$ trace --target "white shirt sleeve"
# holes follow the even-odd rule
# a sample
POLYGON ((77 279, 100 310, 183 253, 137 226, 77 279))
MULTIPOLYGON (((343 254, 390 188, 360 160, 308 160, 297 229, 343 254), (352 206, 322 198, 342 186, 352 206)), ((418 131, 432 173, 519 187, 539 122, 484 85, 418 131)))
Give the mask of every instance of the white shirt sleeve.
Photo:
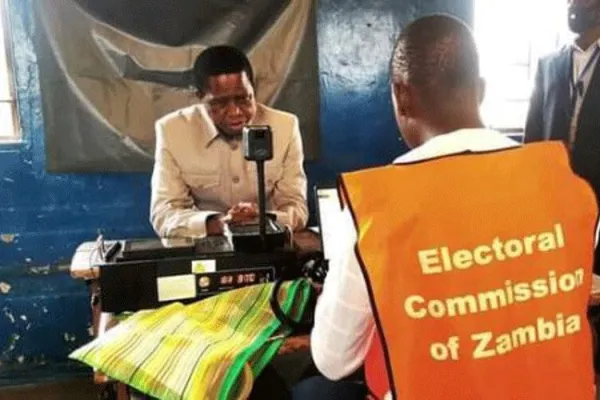
POLYGON ((355 254, 355 248, 357 237, 356 230, 350 213, 347 208, 340 216, 339 231, 340 239, 339 246, 330 257, 329 264, 329 271, 316 307, 314 328, 311 334, 311 348, 312 356, 316 366, 323 375, 332 380, 337 380, 345 377, 356 371, 363 363, 375 331, 375 326, 366 285, 362 272, 355 254))
POLYGON ((156 123, 156 141, 155 162, 151 180, 150 222, 159 237, 204 237, 206 233, 206 218, 219 213, 215 211, 199 210, 192 197, 188 186, 182 177, 180 166, 169 150, 164 126, 160 120, 156 123))
POLYGON ((595 247, 599 246, 598 245, 598 242, 600 234, 600 220, 599 218, 596 225, 595 242, 595 247))

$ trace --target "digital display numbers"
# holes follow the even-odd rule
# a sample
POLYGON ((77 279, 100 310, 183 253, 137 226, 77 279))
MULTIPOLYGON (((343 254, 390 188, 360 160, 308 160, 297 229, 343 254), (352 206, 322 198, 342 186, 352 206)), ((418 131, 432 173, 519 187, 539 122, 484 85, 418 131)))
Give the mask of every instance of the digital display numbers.
POLYGON ((249 269, 237 270, 232 270, 198 275, 198 286, 201 292, 208 293, 213 292, 217 292, 256 284, 272 282, 274 278, 274 268, 270 267, 264 268, 249 269))

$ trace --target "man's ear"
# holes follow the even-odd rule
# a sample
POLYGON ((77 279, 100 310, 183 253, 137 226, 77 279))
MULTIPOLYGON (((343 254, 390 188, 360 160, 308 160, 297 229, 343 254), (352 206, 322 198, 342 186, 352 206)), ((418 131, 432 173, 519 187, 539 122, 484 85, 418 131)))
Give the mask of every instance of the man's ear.
POLYGON ((479 79, 478 96, 478 103, 480 106, 483 102, 485 98, 486 90, 486 80, 480 77, 479 79))
POLYGON ((405 83, 401 82, 392 82, 392 88, 394 104, 396 111, 397 115, 403 117, 409 117, 411 112, 410 95, 409 96, 410 88, 405 83))

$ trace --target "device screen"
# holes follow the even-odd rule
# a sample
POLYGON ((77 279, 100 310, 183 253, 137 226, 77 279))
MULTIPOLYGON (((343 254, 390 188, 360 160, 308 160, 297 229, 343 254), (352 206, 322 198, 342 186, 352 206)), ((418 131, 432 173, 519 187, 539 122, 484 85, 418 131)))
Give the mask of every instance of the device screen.
POLYGON ((336 188, 317 188, 317 197, 319 216, 319 227, 322 240, 323 252, 325 258, 330 260, 340 246, 339 239, 342 234, 339 230, 339 223, 342 212, 339 200, 338 192, 336 188))

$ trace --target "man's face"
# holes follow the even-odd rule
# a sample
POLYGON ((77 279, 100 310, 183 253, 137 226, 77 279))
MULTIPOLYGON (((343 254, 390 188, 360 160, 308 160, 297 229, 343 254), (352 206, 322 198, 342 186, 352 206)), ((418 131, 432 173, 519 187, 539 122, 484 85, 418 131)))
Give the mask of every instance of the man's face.
POLYGON ((569 26, 572 32, 579 34, 583 33, 590 29, 600 26, 600 0, 568 0, 568 18, 569 26))
POLYGON ((217 128, 226 135, 235 136, 241 135, 244 126, 248 125, 252 120, 256 113, 256 103, 254 89, 245 72, 213 76, 209 78, 205 96, 207 100, 207 107, 209 114, 217 128))

